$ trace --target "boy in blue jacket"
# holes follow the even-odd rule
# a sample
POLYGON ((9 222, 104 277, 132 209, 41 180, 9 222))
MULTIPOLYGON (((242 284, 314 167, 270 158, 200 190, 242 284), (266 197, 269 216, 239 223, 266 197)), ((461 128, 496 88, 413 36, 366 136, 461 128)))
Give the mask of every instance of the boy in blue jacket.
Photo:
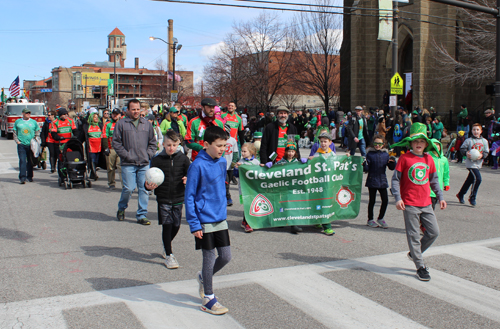
POLYGON ((197 273, 197 278, 199 285, 199 293, 202 300, 201 310, 212 314, 219 315, 227 313, 228 309, 220 304, 214 294, 212 287, 213 275, 225 266, 231 259, 230 241, 228 231, 225 181, 226 177, 226 161, 223 156, 228 138, 224 130, 217 126, 211 126, 206 129, 204 136, 204 149, 202 149, 188 169, 185 195, 186 217, 191 233, 195 236, 196 250, 201 249, 203 257, 202 271, 197 273), (216 258, 215 248, 219 256, 216 258))

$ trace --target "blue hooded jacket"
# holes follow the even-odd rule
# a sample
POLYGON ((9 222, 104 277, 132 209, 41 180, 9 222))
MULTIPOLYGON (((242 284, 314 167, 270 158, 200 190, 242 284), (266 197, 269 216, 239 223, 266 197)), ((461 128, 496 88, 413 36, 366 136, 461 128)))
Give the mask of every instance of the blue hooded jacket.
POLYGON ((396 124, 394 128, 393 138, 393 142, 396 143, 400 142, 403 138, 403 132, 400 128, 399 124, 396 124))
POLYGON ((227 206, 225 180, 227 172, 226 167, 227 163, 224 157, 213 159, 205 150, 201 150, 198 154, 196 158, 189 167, 187 174, 186 190, 185 191, 186 219, 190 227, 191 233, 202 230, 202 224, 213 223, 220 222, 227 219, 227 206))

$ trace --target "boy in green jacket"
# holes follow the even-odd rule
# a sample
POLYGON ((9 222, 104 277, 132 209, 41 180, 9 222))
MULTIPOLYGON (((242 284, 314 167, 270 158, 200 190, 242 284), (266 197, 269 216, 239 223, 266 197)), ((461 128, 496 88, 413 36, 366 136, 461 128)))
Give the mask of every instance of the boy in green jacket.
MULTIPOLYGON (((440 186, 443 191, 448 191, 450 188, 449 184, 450 180, 449 167, 448 159, 443 155, 442 144, 436 139, 431 139, 432 143, 436 146, 437 151, 432 151, 428 153, 432 156, 438 175, 440 186)), ((430 195, 431 197, 433 211, 435 208, 435 206, 438 200, 435 194, 431 189, 430 195)))

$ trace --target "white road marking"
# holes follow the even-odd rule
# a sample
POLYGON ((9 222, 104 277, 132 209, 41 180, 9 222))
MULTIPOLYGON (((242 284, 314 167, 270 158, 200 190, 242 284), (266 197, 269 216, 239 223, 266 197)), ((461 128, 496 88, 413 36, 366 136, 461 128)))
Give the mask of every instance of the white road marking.
MULTIPOLYGON (((218 289, 252 283, 259 284, 291 304, 299 308, 318 321, 328 327, 334 326, 340 328, 424 328, 426 327, 346 288, 320 275, 325 272, 341 270, 349 268, 363 268, 409 287, 417 289, 429 295, 493 320, 500 322, 500 314, 497 309, 500 304, 500 292, 440 271, 431 269, 431 282, 419 282, 414 275, 415 271, 413 263, 407 260, 406 253, 394 253, 370 257, 241 273, 215 277, 214 281, 218 289)), ((41 328, 66 328, 63 311, 78 307, 94 306, 124 302, 146 328, 164 328, 167 322, 171 328, 191 328, 200 326, 214 328, 241 328, 240 324, 229 314, 222 316, 211 316, 199 310, 200 302, 197 290, 197 281, 190 280, 53 297, 1 304, 0 313, 0 328, 12 327, 41 328)), ((500 238, 434 247, 427 251, 426 255, 452 254, 460 258, 462 250, 471 250, 471 254, 465 254, 464 259, 476 255, 473 260, 500 269, 500 251, 484 248, 491 245, 500 245, 500 238)))

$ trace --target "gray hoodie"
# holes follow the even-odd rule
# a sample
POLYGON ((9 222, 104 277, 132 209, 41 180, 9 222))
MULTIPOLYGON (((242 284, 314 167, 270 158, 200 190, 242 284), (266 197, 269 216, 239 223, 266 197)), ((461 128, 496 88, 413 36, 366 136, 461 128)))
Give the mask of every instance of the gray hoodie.
POLYGON ((473 161, 467 157, 465 162, 466 168, 477 169, 481 169, 483 161, 488 156, 489 152, 489 145, 487 140, 481 137, 478 138, 472 137, 466 139, 462 145, 461 144, 460 150, 463 156, 466 156, 467 152, 474 148, 482 153, 482 159, 477 160, 473 161))

